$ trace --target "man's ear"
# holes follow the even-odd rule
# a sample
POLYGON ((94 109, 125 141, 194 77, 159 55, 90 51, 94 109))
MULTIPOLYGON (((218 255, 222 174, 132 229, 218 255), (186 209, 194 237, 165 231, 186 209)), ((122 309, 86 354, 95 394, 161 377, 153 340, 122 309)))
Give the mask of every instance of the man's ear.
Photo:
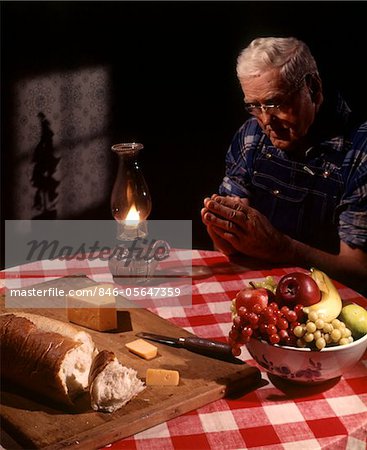
POLYGON ((322 98, 322 85, 320 77, 316 74, 308 74, 305 79, 307 84, 312 102, 317 104, 320 102, 320 98, 322 98))
POLYGON ((315 104, 316 108, 317 111, 321 105, 323 101, 322 82, 318 74, 308 74, 306 77, 306 82, 310 95, 311 101, 315 104))

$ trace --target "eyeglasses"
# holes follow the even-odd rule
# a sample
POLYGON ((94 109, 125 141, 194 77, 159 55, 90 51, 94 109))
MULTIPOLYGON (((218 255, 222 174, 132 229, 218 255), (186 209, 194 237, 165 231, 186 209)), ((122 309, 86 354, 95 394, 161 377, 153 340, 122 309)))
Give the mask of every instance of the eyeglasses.
POLYGON ((280 111, 286 107, 289 102, 290 97, 300 90, 302 86, 304 80, 308 74, 304 74, 298 81, 295 85, 293 89, 287 94, 286 100, 280 103, 275 103, 277 104, 271 102, 263 104, 255 102, 255 103, 245 103, 245 108, 250 115, 258 116, 263 113, 273 114, 274 115, 279 114, 280 111))
POLYGON ((270 114, 278 114, 280 111, 282 105, 280 104, 270 104, 250 103, 245 103, 245 108, 247 112, 255 116, 259 115, 263 112, 270 114))

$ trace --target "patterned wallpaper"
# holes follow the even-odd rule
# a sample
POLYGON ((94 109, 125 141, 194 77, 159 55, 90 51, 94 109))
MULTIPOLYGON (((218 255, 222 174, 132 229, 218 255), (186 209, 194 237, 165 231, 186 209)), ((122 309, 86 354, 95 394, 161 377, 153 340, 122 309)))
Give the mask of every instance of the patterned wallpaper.
POLYGON ((14 172, 11 191, 12 201, 16 205, 13 219, 51 218, 66 219, 76 217, 84 210, 96 208, 103 202, 109 201, 111 152, 111 143, 108 136, 111 118, 111 81, 108 67, 98 66, 75 71, 55 72, 19 80, 15 84, 13 117, 12 121, 14 148, 6 150, 13 152, 14 172))

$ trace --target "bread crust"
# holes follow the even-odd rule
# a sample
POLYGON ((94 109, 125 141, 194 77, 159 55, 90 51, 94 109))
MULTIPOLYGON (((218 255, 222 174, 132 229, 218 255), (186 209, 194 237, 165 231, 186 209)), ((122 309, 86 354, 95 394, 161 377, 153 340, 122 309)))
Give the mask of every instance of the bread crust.
POLYGON ((94 359, 90 370, 89 377, 89 384, 91 390, 91 388, 93 383, 97 376, 106 368, 108 364, 116 359, 116 357, 114 353, 110 351, 106 350, 101 350, 94 359))
POLYGON ((0 332, 1 378, 42 396, 64 404, 71 405, 72 401, 67 390, 58 374, 63 360, 66 354, 81 345, 81 343, 58 333, 50 331, 41 331, 34 322, 27 318, 13 314, 0 315, 0 332))
POLYGON ((80 331, 71 324, 54 319, 48 317, 26 312, 14 312, 13 315, 17 317, 22 317, 27 319, 34 323, 39 330, 48 332, 47 331, 61 334, 63 336, 71 339, 78 340, 78 338, 81 334, 84 335, 85 333, 84 331, 80 331))

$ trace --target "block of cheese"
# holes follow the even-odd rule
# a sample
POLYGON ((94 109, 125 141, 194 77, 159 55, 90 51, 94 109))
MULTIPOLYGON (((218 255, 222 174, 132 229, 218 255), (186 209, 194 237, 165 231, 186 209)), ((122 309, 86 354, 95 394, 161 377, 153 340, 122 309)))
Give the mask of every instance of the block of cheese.
POLYGON ((69 321, 88 328, 99 331, 105 331, 112 330, 117 328, 117 320, 116 299, 113 293, 113 289, 111 285, 103 284, 82 288, 68 294, 67 299, 67 312, 69 321))
POLYGON ((146 372, 146 385, 170 386, 178 386, 180 377, 178 371, 174 370, 158 369, 149 368, 146 372))
POLYGON ((137 355, 145 359, 149 360, 154 358, 157 354, 158 348, 152 344, 151 344, 147 342, 142 339, 138 339, 124 345, 128 348, 128 350, 137 355))

